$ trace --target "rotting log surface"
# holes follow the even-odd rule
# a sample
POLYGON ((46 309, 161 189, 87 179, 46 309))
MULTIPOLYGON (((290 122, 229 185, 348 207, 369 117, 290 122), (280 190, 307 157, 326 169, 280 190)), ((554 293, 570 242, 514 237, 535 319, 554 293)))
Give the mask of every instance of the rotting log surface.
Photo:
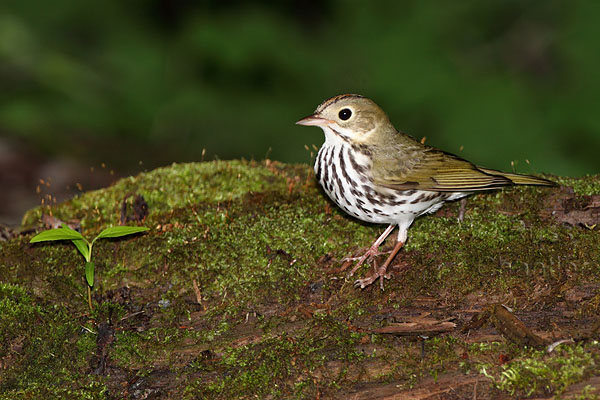
MULTIPOLYGON (((178 164, 122 180, 107 189, 91 192, 54 207, 30 210, 20 231, 2 229, 0 248, 0 398, 172 398, 289 398, 426 399, 550 397, 561 392, 564 398, 593 394, 600 378, 599 318, 600 240, 596 223, 600 177, 556 178, 564 187, 553 189, 523 187, 469 197, 463 220, 458 223, 459 204, 449 203, 436 214, 418 219, 410 230, 408 244, 394 262, 384 293, 376 285, 360 291, 339 271, 342 257, 364 250, 384 227, 359 223, 343 214, 318 190, 309 166, 270 162, 221 161, 192 164, 178 164), (86 309, 82 259, 70 243, 28 245, 33 232, 41 228, 44 213, 55 219, 79 223, 88 238, 121 219, 151 227, 149 234, 96 243, 93 250, 97 267, 93 314, 86 309), (123 215, 124 202, 134 194, 143 197, 148 208, 142 223, 123 215), (572 338, 548 353, 544 344, 572 338), (484 312, 491 313, 483 323, 472 325, 484 312)), ((370 273, 367 266, 357 273, 370 273)))

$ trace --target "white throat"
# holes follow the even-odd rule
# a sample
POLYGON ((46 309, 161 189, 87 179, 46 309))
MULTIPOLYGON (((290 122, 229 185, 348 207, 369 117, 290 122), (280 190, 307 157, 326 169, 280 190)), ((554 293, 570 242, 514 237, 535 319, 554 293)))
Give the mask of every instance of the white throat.
POLYGON ((375 130, 375 128, 368 132, 358 134, 349 129, 341 127, 337 125, 332 126, 328 125, 320 126, 323 131, 325 135, 325 144, 330 145, 342 144, 343 143, 348 144, 348 142, 354 143, 358 144, 366 142, 367 140, 375 130))

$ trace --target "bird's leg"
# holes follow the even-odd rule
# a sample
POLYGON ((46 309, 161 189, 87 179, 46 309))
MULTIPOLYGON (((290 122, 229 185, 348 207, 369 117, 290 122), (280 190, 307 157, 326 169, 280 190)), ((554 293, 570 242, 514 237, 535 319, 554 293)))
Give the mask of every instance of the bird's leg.
MULTIPOLYGON (((370 257, 376 257, 382 255, 388 254, 392 251, 391 250, 387 251, 371 250, 371 248, 369 248, 369 250, 370 254, 367 254, 365 260, 369 258, 370 257)), ((364 255, 364 254, 360 256, 351 256, 345 257, 340 261, 343 263, 351 263, 362 259, 364 255)), ((345 269, 348 267, 344 268, 345 269)))
POLYGON ((356 280, 354 284, 355 287, 359 287, 362 289, 371 284, 378 278, 380 278, 380 284, 381 290, 384 290, 384 278, 388 278, 386 274, 387 269, 391 262, 403 246, 405 243, 398 241, 390 254, 384 263, 370 276, 366 278, 356 280))
POLYGON ((458 221, 462 223, 464 219, 465 211, 466 213, 466 207, 467 199, 466 197, 462 197, 460 201, 460 206, 458 216, 458 221))
MULTIPOLYGON (((358 262, 353 268, 350 272, 348 276, 352 276, 356 271, 368 258, 376 256, 380 254, 378 250, 380 246, 387 237, 391 233, 395 226, 396 225, 391 224, 386 229, 380 236, 362 256, 358 258, 358 262)), ((348 261, 352 259, 347 258, 343 261, 348 261)))
POLYGON ((384 263, 376 270, 374 274, 366 278, 360 279, 355 281, 354 286, 362 289, 371 284, 378 278, 380 278, 380 286, 383 291, 384 287, 384 283, 383 282, 384 278, 389 278, 389 276, 386 276, 387 269, 396 255, 400 251, 407 239, 407 234, 408 228, 413 221, 409 221, 408 223, 404 224, 399 224, 398 238, 396 244, 394 248, 384 263))

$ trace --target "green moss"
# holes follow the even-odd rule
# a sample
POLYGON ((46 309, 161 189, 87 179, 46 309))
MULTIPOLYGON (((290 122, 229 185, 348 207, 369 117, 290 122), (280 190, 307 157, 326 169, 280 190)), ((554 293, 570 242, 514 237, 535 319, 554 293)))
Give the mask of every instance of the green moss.
MULTIPOLYGON (((99 397, 108 386, 115 397, 125 392, 117 378, 86 375, 96 348, 97 325, 110 321, 115 329, 114 340, 107 349, 106 362, 128 379, 165 372, 178 377, 163 390, 174 398, 212 398, 285 397, 290 398, 341 397, 349 388, 392 382, 406 390, 429 378, 457 372, 474 373, 483 365, 500 386, 503 370, 497 360, 501 356, 511 359, 520 379, 507 379, 503 390, 523 393, 524 382, 559 381, 547 390, 554 393, 596 372, 578 351, 561 355, 585 369, 579 376, 571 365, 559 375, 528 374, 518 360, 532 359, 555 366, 550 359, 508 343, 468 344, 457 332, 426 340, 423 359, 420 342, 412 338, 378 334, 371 330, 431 312, 440 319, 459 315, 466 309, 482 307, 492 299, 507 299, 514 308, 531 311, 538 303, 553 311, 574 287, 600 284, 600 238, 595 231, 558 225, 539 217, 550 189, 518 188, 469 197, 463 222, 457 222, 459 203, 448 203, 440 214, 417 219, 409 232, 409 241, 393 264, 383 293, 377 285, 358 291, 339 269, 341 259, 368 246, 385 227, 359 223, 335 207, 315 185, 308 166, 236 161, 176 165, 119 181, 108 189, 87 193, 50 209, 60 219, 81 218, 87 237, 119 219, 121 200, 133 193, 144 195, 151 211, 143 224, 151 228, 148 234, 95 243, 96 285, 93 292, 96 309, 87 315, 81 257, 70 243, 28 245, 26 237, 0 243, 0 273, 6 286, 0 288, 8 317, 0 321, 0 330, 8 340, 0 357, 11 357, 4 389, 20 396, 51 393, 68 398, 72 393, 99 397), (43 356, 29 363, 30 352, 10 353, 19 337, 32 344, 32 352, 59 354, 53 359, 43 356), (35 327, 41 317, 47 329, 35 327)), ((570 313, 586 321, 596 318, 600 297, 587 295, 584 289, 578 312, 570 313)), ((582 178, 579 190, 594 190, 597 178, 582 178)), ((28 224, 41 216, 39 207, 25 217, 28 224)), ((355 274, 360 277, 372 271, 367 264, 355 274)))
POLYGON ((223 355, 216 364, 199 361, 191 365, 199 372, 211 373, 220 372, 219 378, 210 380, 197 380, 186 388, 186 398, 236 398, 253 396, 261 398, 272 396, 278 398, 282 397, 303 398, 314 396, 319 385, 322 390, 330 390, 345 381, 348 368, 355 363, 359 363, 369 357, 364 352, 358 351, 356 347, 363 335, 358 335, 350 331, 347 326, 326 315, 322 315, 311 322, 309 327, 295 332, 293 336, 283 332, 255 343, 232 348, 226 348, 223 355), (326 380, 318 380, 317 376, 322 376, 328 365, 334 364, 342 366, 335 368, 336 372, 326 380))
POLYGON ((518 358, 493 371, 482 369, 482 372, 493 380, 495 386, 499 389, 507 392, 511 395, 523 396, 559 394, 566 390, 571 384, 579 382, 591 375, 599 374, 600 370, 599 364, 600 358, 600 345, 595 341, 589 344, 567 345, 561 345, 549 355, 546 351, 531 351, 526 355, 518 358))
MULTIPOLYGON (((118 223, 121 202, 132 193, 143 195, 151 212, 163 212, 205 201, 216 202, 228 201, 244 195, 249 192, 261 190, 268 185, 283 185, 284 181, 263 165, 252 162, 238 161, 213 161, 215 162, 176 164, 120 180, 109 188, 85 193, 61 205, 51 208, 55 216, 66 220, 80 217, 83 226, 95 226, 99 224, 118 223)), ((32 224, 40 218, 44 208, 38 207, 27 213, 22 220, 24 225, 32 224)))
POLYGON ((41 398, 48 395, 52 398, 100 398, 106 389, 100 377, 87 374, 89 353, 95 339, 80 336, 80 328, 72 316, 59 307, 48 307, 37 304, 23 288, 15 285, 0 284, 0 359, 2 366, 2 378, 0 382, 0 393, 7 398, 41 398))
POLYGON ((45 399, 86 400, 107 399, 108 391, 103 383, 85 378, 80 378, 77 383, 78 388, 71 389, 50 384, 36 382, 32 382, 25 388, 10 390, 0 393, 0 399, 4 400, 27 399, 45 399))
POLYGON ((599 175, 586 175, 580 178, 562 177, 556 177, 555 181, 564 186, 572 187, 575 192, 580 195, 589 195, 600 194, 600 180, 599 175))

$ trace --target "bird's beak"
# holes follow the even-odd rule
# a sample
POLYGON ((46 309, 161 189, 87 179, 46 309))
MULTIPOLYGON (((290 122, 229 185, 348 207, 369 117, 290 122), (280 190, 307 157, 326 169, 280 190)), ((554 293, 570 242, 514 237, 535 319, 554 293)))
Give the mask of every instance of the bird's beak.
POLYGON ((335 122, 321 117, 316 114, 313 114, 303 118, 296 122, 296 124, 300 125, 309 126, 325 126, 335 122))

